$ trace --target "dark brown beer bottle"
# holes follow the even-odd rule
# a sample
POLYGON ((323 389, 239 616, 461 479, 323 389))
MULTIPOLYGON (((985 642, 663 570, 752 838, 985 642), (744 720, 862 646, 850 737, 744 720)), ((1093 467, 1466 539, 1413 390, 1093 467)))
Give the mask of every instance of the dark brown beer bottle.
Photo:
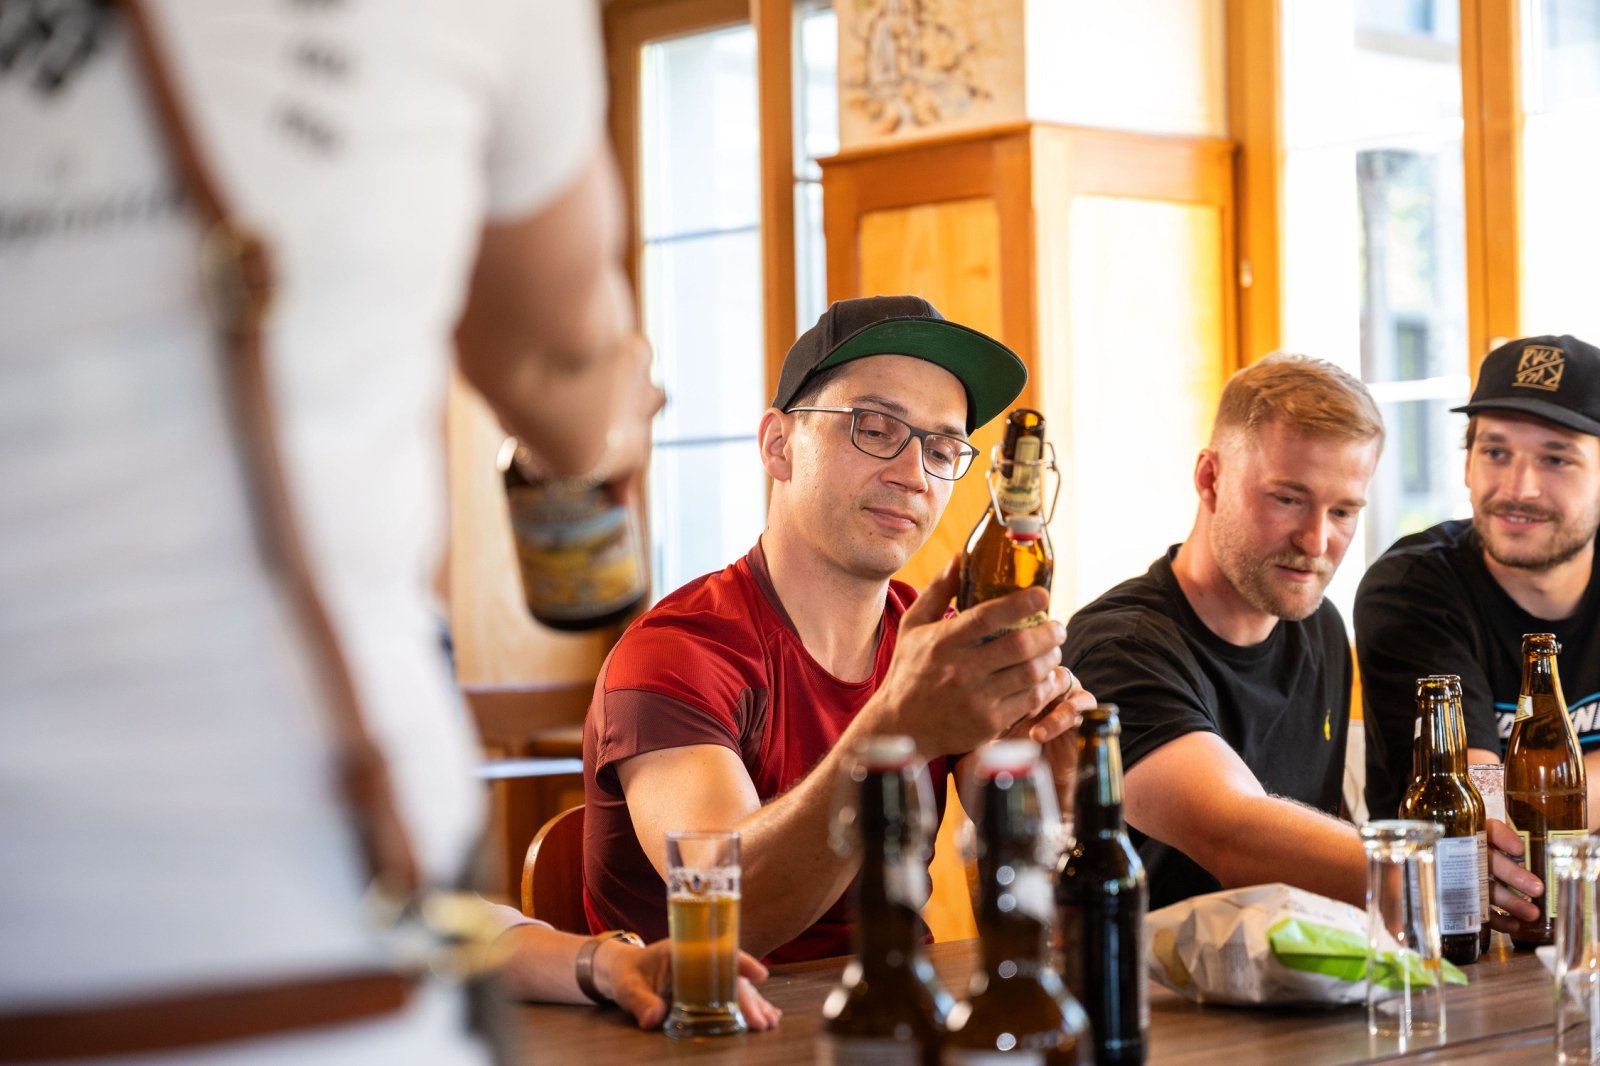
POLYGON ((1036 775, 1039 748, 1029 740, 992 743, 979 754, 977 807, 980 898, 978 919, 982 940, 983 963, 970 982, 968 1001, 958 1004, 951 1015, 942 1060, 944 1066, 983 1066, 1003 1052, 1006 1061, 1051 1066, 1089 1066, 1092 1062, 1088 1022, 1080 1005, 1073 999, 1047 961, 1054 906, 1050 878, 1054 856, 1049 845, 1060 819, 1051 781, 1036 775))
POLYGON ((648 592, 648 570, 637 500, 620 500, 608 486, 583 479, 546 477, 537 473, 530 454, 511 437, 501 447, 498 464, 503 480, 520 579, 527 608, 538 622, 559 630, 594 630, 623 621, 642 606, 648 592))
POLYGON ((1581 751, 1562 693, 1556 659, 1560 649, 1553 634, 1526 634, 1523 638, 1523 678, 1515 717, 1504 759, 1505 803, 1508 824, 1524 839, 1524 864, 1545 883, 1545 892, 1531 900, 1539 909, 1539 917, 1531 922, 1518 921, 1511 938, 1518 949, 1553 943, 1554 883, 1546 847, 1551 840, 1586 835, 1586 773, 1581 751))
MULTIPOLYGON (((990 504, 969 537, 962 559, 957 604, 959 611, 1018 589, 1039 586, 1049 589, 1053 575, 1053 553, 1045 523, 1044 502, 1044 472, 1047 466, 1043 417, 1037 411, 1019 407, 1008 416, 999 457, 989 475, 992 492, 990 504)), ((1043 613, 1020 623, 1017 628, 1044 621, 1043 613)))
POLYGON ((1466 772, 1466 742, 1459 701, 1452 699, 1450 677, 1432 676, 1417 680, 1418 725, 1417 752, 1418 766, 1399 805, 1399 817, 1439 823, 1444 829, 1435 851, 1441 940, 1444 958, 1459 965, 1474 963, 1480 955, 1480 934, 1488 916, 1488 852, 1484 802, 1466 772))
POLYGON ((953 1002, 937 978, 923 950, 924 927, 919 910, 925 899, 931 828, 915 794, 915 745, 909 737, 889 736, 867 739, 857 747, 850 777, 859 789, 850 832, 835 835, 836 849, 860 848, 861 867, 856 884, 855 953, 839 984, 826 999, 815 1061, 823 1066, 936 1066, 943 1029, 953 1002))
POLYGON ((1096 1064, 1144 1063, 1148 1050, 1148 983, 1143 928, 1148 896, 1145 869, 1127 834, 1123 816, 1123 783, 1117 706, 1106 703, 1083 713, 1078 728, 1078 754, 1073 808, 1074 840, 1061 859, 1056 890, 1061 962, 1066 985, 1089 1015, 1096 1064))

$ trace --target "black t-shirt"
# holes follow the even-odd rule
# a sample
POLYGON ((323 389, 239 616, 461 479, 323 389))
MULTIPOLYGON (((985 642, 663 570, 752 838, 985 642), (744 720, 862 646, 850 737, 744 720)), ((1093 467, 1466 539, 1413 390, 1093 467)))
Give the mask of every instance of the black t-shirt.
MULTIPOLYGON (((1171 570, 1175 546, 1143 575, 1116 586, 1071 617, 1063 659, 1097 700, 1120 706, 1124 767, 1130 768, 1158 748, 1189 733, 1204 731, 1218 735, 1239 755, 1269 794, 1292 798, 1334 815, 1340 812, 1352 667, 1345 629, 1337 610, 1327 600, 1305 622, 1280 622, 1265 642, 1249 647, 1234 646, 1210 631, 1193 611, 1171 570)), ((1221 888, 1213 876, 1176 848, 1129 829, 1146 868, 1152 909, 1221 888)))
POLYGON ((1367 803, 1371 817, 1393 817, 1410 776, 1417 678, 1431 674, 1457 674, 1461 677, 1468 746, 1502 753, 1509 735, 1521 684, 1521 638, 1524 633, 1553 632, 1563 648, 1558 665, 1571 716, 1585 751, 1600 749, 1600 567, 1595 567, 1575 615, 1560 621, 1538 619, 1521 608, 1494 579, 1484 562, 1482 545, 1469 520, 1453 520, 1398 540, 1364 575, 1355 602, 1356 647, 1361 670, 1367 749, 1367 803))

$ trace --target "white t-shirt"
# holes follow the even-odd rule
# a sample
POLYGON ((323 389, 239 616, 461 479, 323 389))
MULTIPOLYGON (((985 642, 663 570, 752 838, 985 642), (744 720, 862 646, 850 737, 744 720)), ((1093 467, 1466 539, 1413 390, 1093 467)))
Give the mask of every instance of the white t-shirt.
MULTIPOLYGON (((20 58, 0 75, 0 1011, 382 965, 386 949, 358 912, 365 876, 332 772, 326 721, 289 616, 261 568, 229 425, 217 345, 198 291, 198 225, 188 209, 120 19, 94 2, 23 3, 0 9, 0 44, 21 42, 20 58), (47 38, 23 20, 57 20, 47 38)), ((213 169, 239 214, 267 236, 280 284, 266 339, 281 441, 298 516, 375 734, 387 751, 415 848, 434 880, 452 880, 481 822, 481 791, 468 777, 476 740, 451 686, 430 589, 443 529, 442 403, 454 326, 483 224, 529 216, 572 178, 602 133, 603 78, 594 7, 585 0, 162 0, 149 7, 213 169)), ((299 1036, 210 1051, 204 1061, 277 1060, 293 1042, 296 1062, 445 1062, 474 1052, 458 1033, 456 1000, 433 990, 402 1015, 311 1038, 299 1036)))

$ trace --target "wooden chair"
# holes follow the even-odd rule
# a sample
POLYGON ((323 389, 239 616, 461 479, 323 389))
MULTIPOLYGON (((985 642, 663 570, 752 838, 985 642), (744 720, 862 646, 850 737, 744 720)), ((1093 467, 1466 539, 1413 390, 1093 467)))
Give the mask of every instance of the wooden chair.
POLYGON ((521 886, 521 906, 525 915, 547 922, 558 930, 586 934, 588 930, 582 899, 582 853, 584 826, 584 808, 581 804, 564 811, 547 821, 531 841, 524 859, 521 886))

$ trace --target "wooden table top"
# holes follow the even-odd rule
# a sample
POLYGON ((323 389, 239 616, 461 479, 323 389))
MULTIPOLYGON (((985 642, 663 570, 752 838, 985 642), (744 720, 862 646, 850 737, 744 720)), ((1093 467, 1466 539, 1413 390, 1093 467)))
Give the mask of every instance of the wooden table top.
MULTIPOLYGON (((1548 1063, 1554 1060, 1552 978, 1531 952, 1511 954, 1508 941, 1497 933, 1492 951, 1476 964, 1463 968, 1472 983, 1446 991, 1447 1036, 1403 1048, 1398 1040, 1367 1035, 1364 1007, 1268 1010, 1194 1005, 1158 986, 1151 986, 1151 1063, 1242 1066, 1325 1066, 1396 1061, 1427 1063, 1548 1063)), ((671 1039, 659 1032, 642 1032, 617 1010, 530 1004, 518 1010, 529 1061, 540 1063, 625 1063, 691 1059, 698 1063, 749 1066, 812 1062, 822 1002, 843 971, 843 958, 782 968, 763 985, 763 993, 785 1012, 776 1031, 694 1041, 671 1039)), ((963 991, 979 956, 977 940, 934 944, 929 953, 941 977, 953 992, 963 991)))

